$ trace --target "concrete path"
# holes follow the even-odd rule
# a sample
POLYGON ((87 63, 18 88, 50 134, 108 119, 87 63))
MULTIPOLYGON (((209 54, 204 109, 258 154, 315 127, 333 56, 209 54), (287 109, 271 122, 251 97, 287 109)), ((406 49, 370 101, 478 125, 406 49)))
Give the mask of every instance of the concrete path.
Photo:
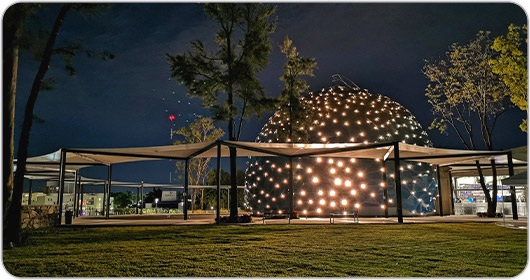
MULTIPOLYGON (((209 214, 190 214, 188 220, 184 220, 182 214, 175 214, 171 215, 165 214, 144 214, 142 215, 135 214, 131 215, 121 215, 111 216, 108 220, 103 217, 80 217, 73 220, 73 224, 65 226, 82 227, 119 226, 150 226, 173 225, 206 225, 215 223, 215 215, 209 214)), ((483 218, 469 215, 471 216, 446 216, 442 217, 438 216, 418 217, 404 217, 404 224, 427 223, 467 223, 472 222, 477 223, 495 223, 500 226, 504 226, 516 229, 527 229, 527 225, 528 221, 526 217, 522 217, 518 220, 514 220, 510 217, 502 218, 483 218)), ((290 224, 330 224, 330 218, 307 218, 303 217, 299 219, 292 219, 290 224)), ((363 224, 397 224, 397 218, 360 218, 358 223, 363 224)), ((258 217, 253 217, 252 223, 241 225, 278 224, 289 224, 288 219, 267 219, 264 221, 258 217)), ((357 223, 351 218, 334 218, 334 224, 357 223)))

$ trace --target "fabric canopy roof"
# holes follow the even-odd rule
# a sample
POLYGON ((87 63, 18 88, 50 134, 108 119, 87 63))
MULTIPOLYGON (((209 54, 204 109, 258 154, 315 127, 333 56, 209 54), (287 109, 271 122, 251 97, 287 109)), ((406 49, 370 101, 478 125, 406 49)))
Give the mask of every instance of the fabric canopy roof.
POLYGON ((526 186, 528 182, 527 179, 527 171, 525 171, 523 172, 505 179, 501 180, 503 185, 520 186, 526 186))
MULTIPOLYGON (((215 141, 210 143, 185 144, 164 146, 121 148, 75 149, 66 149, 66 171, 73 171, 96 164, 102 164, 106 165, 138 161, 170 159, 184 159, 192 157, 208 157, 212 158, 217 156, 217 146, 215 141)), ((237 147, 237 156, 292 156, 296 157, 303 156, 350 157, 354 158, 389 159, 394 159, 393 143, 370 143, 366 144, 356 143, 312 144, 282 143, 266 143, 221 141, 221 157, 229 157, 229 147, 237 147)), ((476 151, 423 147, 399 142, 399 155, 402 160, 424 162, 442 166, 460 163, 473 163, 477 160, 484 164, 488 164, 492 158, 499 163, 506 163, 506 155, 499 151, 476 151)), ((28 171, 35 170, 59 170, 61 150, 52 153, 36 157, 28 158, 28 171)), ((514 163, 520 163, 527 162, 514 159, 514 163)))

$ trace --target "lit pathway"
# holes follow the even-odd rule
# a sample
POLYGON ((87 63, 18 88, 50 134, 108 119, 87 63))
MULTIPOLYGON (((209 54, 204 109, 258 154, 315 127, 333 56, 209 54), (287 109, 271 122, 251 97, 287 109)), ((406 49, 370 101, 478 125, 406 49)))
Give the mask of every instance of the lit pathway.
MULTIPOLYGON (((89 227, 96 226, 145 226, 168 225, 201 225, 214 224, 215 215, 209 214, 189 214, 189 220, 185 221, 182 214, 175 214, 171 215, 163 214, 150 214, 136 215, 125 215, 111 216, 108 220, 103 217, 82 217, 74 219, 73 226, 89 227)), ((527 229, 527 217, 521 217, 516 221, 512 220, 511 217, 501 218, 482 218, 470 215, 468 216, 446 216, 442 217, 438 216, 420 217, 404 217, 404 224, 425 223, 462 223, 471 222, 494 223, 500 226, 504 226, 519 229, 527 229)), ((292 219, 290 224, 330 224, 330 218, 307 218, 303 217, 299 219, 292 219)), ((397 224, 397 218, 359 218, 359 224, 397 224)), ((351 218, 335 218, 334 224, 352 224, 356 222, 351 218)), ((264 224, 288 224, 288 219, 266 219, 264 224)), ((254 216, 252 223, 241 225, 247 225, 251 224, 256 225, 263 224, 263 219, 254 216)))

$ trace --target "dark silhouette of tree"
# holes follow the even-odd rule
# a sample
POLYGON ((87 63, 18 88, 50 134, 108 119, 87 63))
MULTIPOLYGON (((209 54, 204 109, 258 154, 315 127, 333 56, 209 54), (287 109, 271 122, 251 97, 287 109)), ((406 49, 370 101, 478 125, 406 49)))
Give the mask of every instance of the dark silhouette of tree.
POLYGON ((123 192, 113 193, 112 195, 114 199, 113 201, 115 208, 119 209, 124 208, 126 208, 135 203, 135 197, 131 191, 126 191, 128 192, 123 192))
MULTIPOLYGON (((98 14, 110 5, 70 3, 68 4, 62 4, 52 28, 48 33, 45 45, 42 50, 32 49, 31 52, 34 57, 40 61, 39 67, 33 81, 27 103, 26 103, 23 123, 19 140, 17 155, 17 166, 14 178, 12 200, 8 208, 6 218, 6 228, 4 239, 5 244, 18 244, 20 240, 21 209, 24 175, 26 171, 26 163, 28 155, 28 150, 30 134, 34 118, 34 109, 39 93, 43 90, 48 90, 54 87, 54 80, 44 78, 50 68, 50 63, 52 56, 57 55, 64 57, 65 68, 71 76, 75 76, 75 69, 72 64, 72 57, 82 50, 82 45, 78 42, 70 43, 63 47, 56 47, 55 44, 65 18, 71 11, 75 11, 86 16, 98 14)), ((100 56, 104 60, 113 58, 112 54, 105 52, 100 56)), ((87 51, 87 55, 94 56, 95 54, 87 51)))
POLYGON ((11 196, 13 188, 13 180, 14 138, 14 121, 18 64, 18 60, 19 52, 23 44, 23 36, 27 18, 36 12, 41 4, 25 3, 18 3, 9 7, 4 14, 3 25, 3 101, 4 106, 3 117, 4 138, 3 147, 4 154, 3 161, 3 225, 5 231, 6 225, 6 214, 11 200, 11 196))
POLYGON ((157 198, 160 200, 162 196, 162 190, 159 188, 154 188, 154 189, 145 195, 144 199, 145 203, 154 203, 157 198))
POLYGON ((317 65, 314 58, 302 58, 297 51, 296 47, 292 45, 292 41, 286 36, 283 44, 280 48, 285 55, 287 60, 284 66, 284 73, 280 79, 285 83, 279 99, 280 105, 280 109, 287 107, 289 111, 280 110, 282 123, 289 124, 288 135, 284 135, 286 130, 279 130, 277 134, 279 139, 287 139, 287 142, 300 143, 305 143, 309 142, 309 137, 308 128, 314 119, 313 115, 314 113, 310 105, 305 102, 301 94, 306 91, 309 87, 308 83, 300 76, 314 76, 313 71, 317 65), (295 129, 293 132, 293 122, 295 125, 295 129))
MULTIPOLYGON (((220 121, 228 121, 228 139, 235 142, 240 138, 243 118, 261 114, 273 108, 274 100, 267 98, 263 88, 257 78, 257 74, 268 64, 268 57, 271 50, 269 36, 274 30, 274 25, 268 21, 275 9, 271 6, 257 3, 214 3, 205 5, 205 13, 218 24, 219 28, 216 34, 217 51, 209 52, 202 41, 196 41, 192 43, 192 51, 186 54, 166 55, 171 68, 171 76, 188 88, 188 95, 202 98, 204 106, 212 109, 214 119, 220 121), (239 123, 236 129, 236 119, 239 115, 239 123)), ((230 148, 230 168, 232 177, 230 215, 233 218, 237 217, 236 148, 230 148)))

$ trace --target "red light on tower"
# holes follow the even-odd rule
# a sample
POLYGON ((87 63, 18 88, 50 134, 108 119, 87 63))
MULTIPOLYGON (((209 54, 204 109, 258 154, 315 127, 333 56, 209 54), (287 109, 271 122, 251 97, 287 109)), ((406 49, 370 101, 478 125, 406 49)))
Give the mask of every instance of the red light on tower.
POLYGON ((169 117, 170 121, 172 121, 176 118, 175 117, 172 113, 169 117))

